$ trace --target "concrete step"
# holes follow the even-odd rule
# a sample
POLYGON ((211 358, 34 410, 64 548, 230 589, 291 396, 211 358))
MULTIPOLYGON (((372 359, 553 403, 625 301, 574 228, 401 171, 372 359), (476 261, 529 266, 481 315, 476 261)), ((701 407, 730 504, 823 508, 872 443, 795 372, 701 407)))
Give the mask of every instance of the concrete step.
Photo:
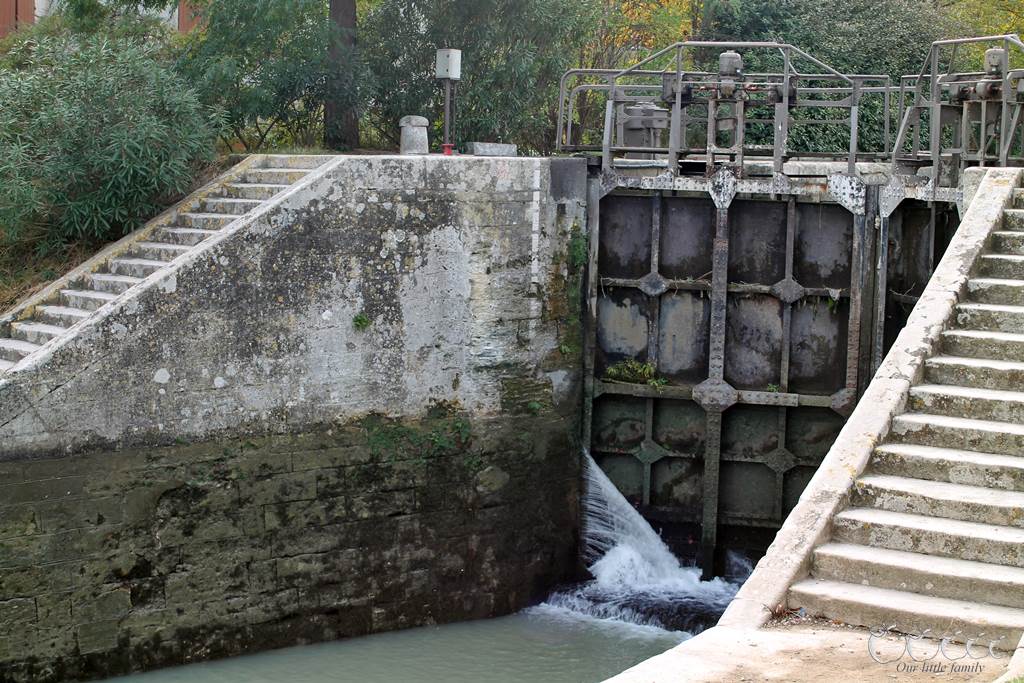
POLYGON ((67 327, 69 327, 91 316, 91 311, 78 308, 52 305, 39 306, 35 310, 35 317, 44 323, 67 327))
POLYGON ((890 440, 897 443, 908 443, 989 453, 1019 456, 1024 455, 1024 425, 918 413, 907 413, 893 418, 890 440))
POLYGON ((940 447, 891 443, 876 448, 867 473, 908 477, 917 479, 1013 491, 1024 492, 1024 457, 977 452, 940 447))
POLYGON ((0 359, 15 363, 39 349, 40 345, 22 340, 6 338, 0 338, 0 359))
POLYGON ((308 175, 309 171, 305 170, 274 168, 258 168, 245 171, 242 175, 242 181, 246 183, 286 185, 291 185, 298 182, 308 175))
POLYGON ((185 228, 173 227, 171 228, 162 228, 156 236, 163 242, 189 246, 194 246, 218 233, 218 230, 209 230, 193 228, 185 228))
POLYGON ((202 201, 202 211, 208 213, 216 213, 232 215, 243 215, 259 207, 263 202, 259 200, 255 200, 235 198, 209 198, 202 201))
POLYGON ((85 288, 115 294, 123 293, 138 283, 142 282, 142 278, 104 273, 93 273, 86 276, 85 280, 86 286, 85 288))
POLYGON ((1016 390, 1024 386, 1024 362, 995 360, 952 356, 937 356, 925 361, 925 381, 932 383, 1007 390, 1016 390))
POLYGON ((236 216, 217 213, 182 213, 177 216, 177 222, 181 223, 183 227, 187 227, 211 230, 219 230, 239 218, 236 216))
POLYGON ((985 254, 980 257, 979 266, 979 273, 984 277, 1003 279, 1024 279, 1024 255, 1004 254, 985 254))
POLYGON ((314 155, 267 155, 262 163, 264 167, 282 169, 300 169, 311 170, 319 167, 334 157, 330 156, 314 155))
POLYGON ((851 494, 851 506, 872 508, 894 512, 916 514, 943 519, 1024 528, 1024 492, 1019 492, 880 474, 865 474, 858 479, 851 494))
POLYGON ((992 235, 991 247, 993 252, 1005 254, 1024 254, 1024 231, 994 231, 992 235))
POLYGON ((936 597, 1024 609, 1024 569, 888 549, 841 543, 828 543, 814 549, 812 574, 816 579, 827 580, 908 592, 936 597))
POLYGON ((74 290, 66 289, 61 291, 60 297, 63 304, 67 307, 94 311, 100 308, 104 305, 116 299, 117 295, 105 292, 101 292, 92 290, 74 290))
POLYGON ((939 518, 867 508, 849 508, 833 517, 833 541, 897 550, 1014 567, 1024 568, 1024 529, 939 518))
POLYGON ((921 384, 910 389, 909 409, 916 412, 994 421, 1024 423, 1024 393, 1017 391, 1011 391, 949 385, 921 384))
POLYGON ((895 625, 896 630, 907 633, 922 633, 929 630, 936 638, 947 636, 957 641, 957 632, 963 640, 977 638, 976 644, 984 648, 994 642, 996 650, 1013 651, 1024 632, 1024 610, 975 602, 925 596, 914 593, 826 580, 806 579, 793 585, 789 592, 789 607, 804 607, 811 615, 818 615, 850 624, 874 628, 895 625))
POLYGON ((16 363, 15 362, 2 359, 0 359, 0 373, 4 372, 9 369, 13 367, 16 363))
POLYGON ((167 262, 159 260, 136 258, 120 258, 111 260, 107 265, 112 274, 125 275, 137 278, 145 278, 167 266, 167 262))
POLYGON ((256 200, 269 200, 290 186, 286 184, 274 183, 229 183, 220 188, 221 194, 226 198, 234 198, 256 200))
POLYGON ((1002 229, 1006 231, 1013 231, 1024 230, 1024 209, 1020 208, 1004 209, 1002 229))
POLYGON ((1024 333, 1024 306, 1003 305, 974 303, 967 303, 956 306, 956 319, 958 326, 966 329, 1007 332, 1020 334, 1024 333))
POLYGON ((1002 332, 971 330, 949 330, 942 333, 942 346, 944 354, 948 355, 1013 361, 1024 360, 1024 334, 1018 334, 1002 332))
POLYGON ((968 281, 968 295, 971 301, 982 303, 1014 305, 1024 305, 1024 280, 1012 280, 992 278, 973 278, 968 281))
POLYGON ((190 251, 191 246, 170 243, 156 242, 145 242, 139 242, 133 245, 131 253, 141 258, 157 261, 172 261, 179 256, 190 251))
POLYGON ((23 321, 11 323, 11 335, 13 339, 18 339, 39 345, 42 345, 55 338, 64 334, 68 328, 34 321, 23 321))

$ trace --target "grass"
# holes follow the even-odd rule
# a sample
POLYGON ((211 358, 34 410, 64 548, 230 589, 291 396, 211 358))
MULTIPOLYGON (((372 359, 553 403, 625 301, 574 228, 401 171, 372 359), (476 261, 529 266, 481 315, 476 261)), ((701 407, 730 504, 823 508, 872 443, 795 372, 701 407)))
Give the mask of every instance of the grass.
POLYGON ((636 384, 645 384, 657 388, 665 387, 668 383, 668 379, 657 377, 654 365, 648 362, 643 362, 633 359, 626 359, 609 366, 605 371, 605 379, 620 382, 636 384))
POLYGON ((39 242, 31 236, 27 234, 25 238, 11 244, 0 240, 0 312, 7 311, 20 301, 44 288, 50 283, 72 270, 90 257, 103 245, 85 242, 73 244, 41 255, 34 246, 39 242))
POLYGON ((353 327, 358 331, 364 331, 370 327, 371 321, 369 317, 364 313, 361 312, 353 317, 353 327))

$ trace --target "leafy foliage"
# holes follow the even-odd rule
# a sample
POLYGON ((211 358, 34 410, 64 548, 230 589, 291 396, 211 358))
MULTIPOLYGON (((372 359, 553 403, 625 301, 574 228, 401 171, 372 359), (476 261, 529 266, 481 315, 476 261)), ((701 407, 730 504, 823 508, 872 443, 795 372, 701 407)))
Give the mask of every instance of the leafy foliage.
POLYGON ((480 0, 472 2, 449 2, 445 0, 381 0, 361 21, 361 44, 379 88, 369 107, 367 125, 382 144, 396 144, 399 118, 409 114, 420 114, 432 119, 438 128, 441 124, 442 103, 433 67, 436 48, 451 47, 463 50, 462 80, 459 84, 455 136, 457 143, 474 140, 515 142, 528 151, 547 152, 554 142, 553 109, 557 99, 557 83, 562 72, 573 65, 595 17, 593 0, 480 0))
MULTIPOLYGON (((901 75, 918 72, 933 41, 953 35, 963 30, 954 19, 930 0, 855 0, 826 6, 819 0, 737 0, 732 2, 707 3, 699 38, 709 40, 776 41, 791 43, 843 73, 889 75, 897 85, 901 75)), ((799 127, 791 131, 790 148, 799 151, 842 150, 848 144, 849 128, 844 124, 819 124, 799 127)), ((880 96, 866 96, 861 100, 859 150, 881 151, 885 145, 882 136, 884 115, 880 96)), ((775 55, 766 51, 745 54, 746 71, 778 70, 780 65, 775 55)), ((800 110, 798 118, 819 119, 836 118, 820 110, 800 110)), ((808 64, 800 64, 805 72, 819 70, 808 64)), ((716 55, 708 54, 705 67, 710 67, 716 55)), ((898 122, 889 121, 893 128, 898 122)))
POLYGON ((106 239, 128 231, 153 214, 172 196, 189 188, 198 163, 210 157, 219 122, 179 77, 153 55, 157 48, 126 40, 113 40, 100 36, 57 36, 26 40, 12 47, 4 59, 6 68, 0 70, 0 187, 0 223, 5 241, 14 241, 35 226, 46 226, 42 248, 80 239, 106 239))
POLYGON ((112 25, 118 25, 122 28, 144 29, 160 23, 153 13, 167 9, 178 4, 173 0, 58 0, 57 5, 60 14, 77 33, 94 33, 108 28, 112 25))
POLYGON ((309 147, 317 144, 322 136, 324 101, 330 97, 342 107, 358 105, 366 88, 365 73, 357 56, 347 50, 345 67, 339 69, 331 62, 328 49, 333 41, 340 41, 340 32, 330 21, 325 0, 207 0, 194 3, 203 18, 204 28, 190 34, 177 66, 183 76, 198 89, 205 104, 220 106, 226 113, 230 133, 246 151, 257 151, 269 142, 309 147))
POLYGON ((609 366, 605 371, 605 376, 607 380, 637 384, 645 384, 655 387, 661 387, 667 384, 667 379, 656 376, 656 369, 653 364, 632 359, 626 359, 609 366))

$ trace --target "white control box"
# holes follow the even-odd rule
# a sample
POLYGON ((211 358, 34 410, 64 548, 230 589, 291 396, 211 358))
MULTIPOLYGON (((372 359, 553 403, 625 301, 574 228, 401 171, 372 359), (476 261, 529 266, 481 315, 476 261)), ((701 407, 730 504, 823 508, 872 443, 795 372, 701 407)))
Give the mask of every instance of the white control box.
POLYGON ((436 53, 436 78, 441 79, 460 80, 461 76, 461 49, 438 49, 436 53))

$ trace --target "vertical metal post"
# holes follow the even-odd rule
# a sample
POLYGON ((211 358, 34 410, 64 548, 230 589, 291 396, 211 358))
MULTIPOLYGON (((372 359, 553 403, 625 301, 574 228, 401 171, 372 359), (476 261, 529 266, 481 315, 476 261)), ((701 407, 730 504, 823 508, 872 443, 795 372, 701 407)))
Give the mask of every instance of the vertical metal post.
POLYGON ((600 207, 602 192, 600 179, 590 177, 587 182, 587 225, 588 247, 586 294, 586 304, 583 314, 583 332, 584 398, 582 428, 582 443, 589 452, 592 444, 592 424, 594 389, 594 375, 596 348, 597 305, 599 285, 598 261, 600 233, 600 207))
POLYGON ((611 157, 612 137, 613 134, 612 129, 614 118, 614 109, 615 89, 613 84, 610 90, 609 98, 606 102, 603 137, 602 142, 602 169, 606 172, 610 172, 613 166, 611 157))
POLYGON ((669 146, 667 159, 669 170, 673 176, 678 174, 679 167, 678 163, 681 133, 682 103, 681 89, 682 85, 682 48, 678 48, 676 56, 676 73, 675 77, 676 87, 671 115, 669 135, 669 146))
POLYGON ((941 160, 940 156, 941 142, 941 111, 940 90, 938 80, 938 50, 933 47, 931 58, 931 75, 930 92, 931 96, 930 109, 931 113, 930 120, 930 155, 933 166, 933 174, 934 178, 932 196, 934 198, 941 180, 941 160))
POLYGON ((980 120, 979 167, 983 168, 987 166, 986 162, 989 145, 989 138, 987 128, 987 101, 982 99, 980 103, 980 120))
POLYGON ((443 143, 446 145, 451 144, 451 91, 452 83, 450 79, 444 79, 444 124, 443 143))
POLYGON ((891 133, 890 108, 891 110, 890 80, 886 79, 885 84, 886 86, 883 95, 883 132, 884 146, 883 150, 887 156, 892 152, 890 146, 892 142, 890 138, 891 133))
MULTIPOLYGON (((1007 60, 1003 72, 1003 79, 1001 91, 1002 104, 1001 108, 1000 131, 997 152, 999 157, 998 165, 1003 167, 1007 166, 1009 146, 1003 144, 1004 137, 1012 139, 1012 131, 1010 127, 1010 107, 1012 103, 1011 96, 1011 87, 1009 63, 1010 47, 1009 41, 1004 39, 1002 45, 1007 60)), ((1013 93, 1015 99, 1017 93, 1013 93)))
MULTIPOLYGON (((712 262, 711 315, 709 334, 709 380, 724 381, 724 364, 728 289, 729 209, 720 207, 716 210, 716 231, 713 248, 712 262)), ((714 577, 714 564, 717 541, 722 426, 723 422, 722 409, 707 409, 706 420, 706 441, 704 457, 702 531, 702 573, 705 580, 714 577)))
POLYGON ((856 165, 858 146, 858 128, 859 124, 858 119, 860 88, 860 81, 854 79, 851 96, 850 120, 851 134, 849 148, 848 173, 852 176, 856 176, 856 165))
MULTIPOLYGON (((783 317, 779 385, 781 393, 788 393, 790 385, 789 381, 792 345, 792 312, 798 301, 783 301, 783 317)), ((788 281, 793 279, 797 228, 797 209, 795 196, 790 195, 787 202, 785 261, 784 279, 788 281)), ((785 487, 785 470, 775 469, 775 493, 773 503, 773 518, 781 525, 784 521, 783 506, 785 487)), ((777 448, 781 451, 787 450, 787 440, 788 408, 781 405, 778 409, 777 428, 777 448)))
POLYGON ((709 175, 714 171, 715 165, 715 151, 717 148, 717 114, 718 100, 714 97, 709 97, 707 105, 707 121, 706 168, 709 175))
POLYGON ((859 389, 860 367, 861 331, 864 312, 862 308, 863 291, 866 278, 865 270, 868 265, 864 257, 867 227, 866 204, 859 212, 853 214, 853 223, 848 332, 846 389, 855 391, 859 389))
POLYGON ((744 155, 743 148, 745 141, 745 105, 742 99, 737 98, 734 107, 735 122, 734 123, 733 139, 735 154, 735 161, 738 172, 741 176, 744 175, 744 155))
POLYGON ((875 309, 873 324, 874 329, 871 367, 870 372, 872 376, 876 373, 882 361, 884 350, 884 333, 887 298, 887 284, 888 244, 890 228, 890 216, 886 215, 879 218, 879 225, 876 266, 875 309))
POLYGON ((789 122, 789 103, 791 70, 789 50, 783 50, 783 64, 782 101, 775 105, 775 119, 774 124, 775 134, 773 142, 773 172, 777 174, 782 173, 785 153, 788 146, 789 122))

